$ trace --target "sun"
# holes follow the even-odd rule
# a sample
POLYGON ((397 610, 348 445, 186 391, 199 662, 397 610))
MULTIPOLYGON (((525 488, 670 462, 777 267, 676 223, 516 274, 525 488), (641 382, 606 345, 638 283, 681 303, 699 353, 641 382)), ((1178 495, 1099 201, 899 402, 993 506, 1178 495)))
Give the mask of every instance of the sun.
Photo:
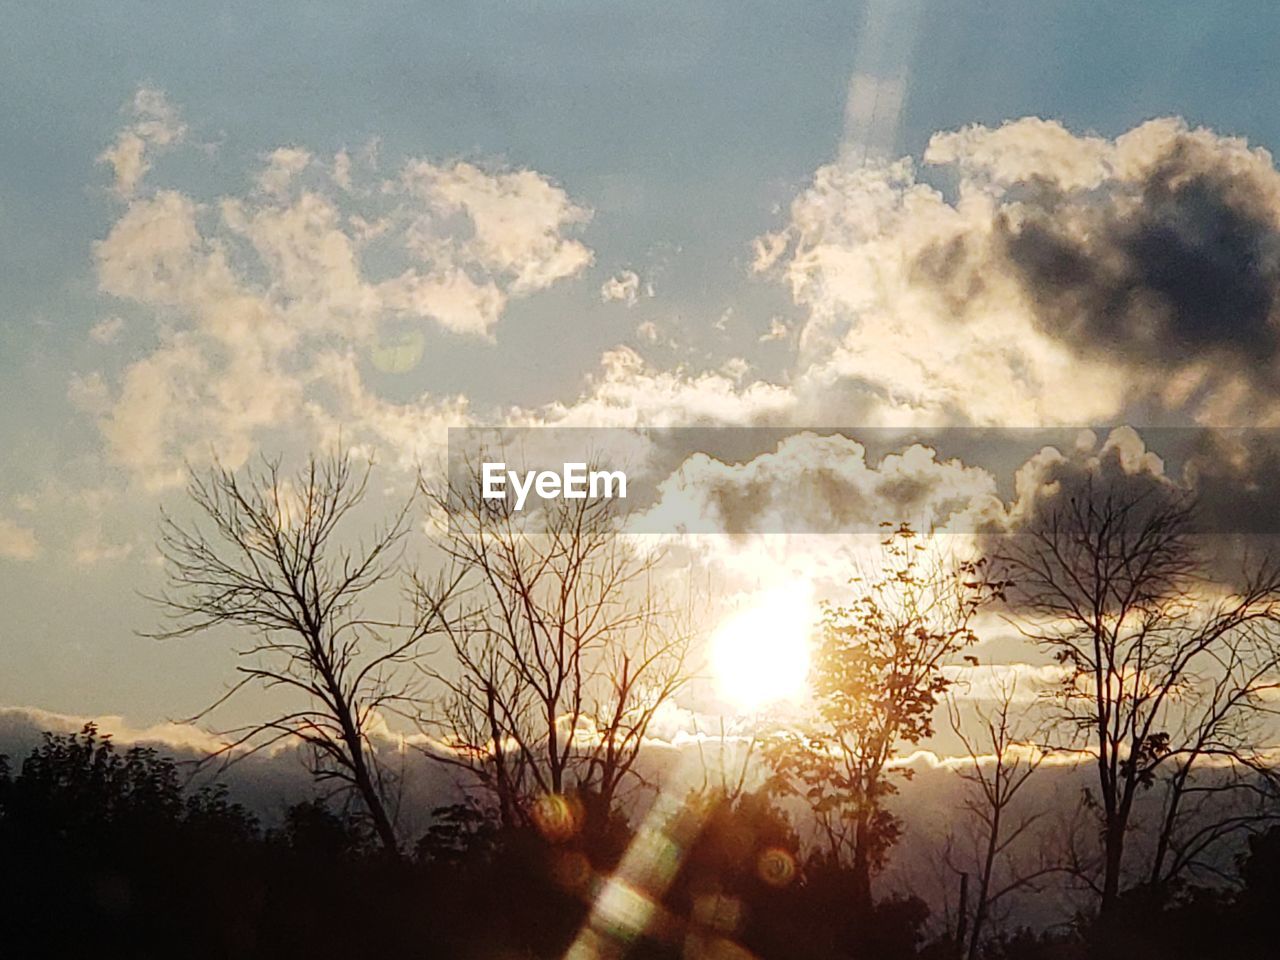
POLYGON ((747 608, 737 613, 717 629, 712 638, 711 660, 717 691, 722 698, 744 713, 753 712, 778 701, 797 700, 803 694, 809 670, 811 633, 818 616, 811 583, 797 581, 765 591, 747 608))

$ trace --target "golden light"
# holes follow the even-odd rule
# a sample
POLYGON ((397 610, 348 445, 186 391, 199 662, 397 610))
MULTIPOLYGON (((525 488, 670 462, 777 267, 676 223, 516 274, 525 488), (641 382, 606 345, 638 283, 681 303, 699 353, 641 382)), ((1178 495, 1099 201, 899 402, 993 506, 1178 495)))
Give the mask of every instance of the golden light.
POLYGON ((804 691, 810 660, 810 637, 818 616, 811 585, 801 580, 766 591, 755 603, 726 622, 713 634, 711 652, 712 667, 719 695, 745 713, 779 701, 798 699, 804 691))

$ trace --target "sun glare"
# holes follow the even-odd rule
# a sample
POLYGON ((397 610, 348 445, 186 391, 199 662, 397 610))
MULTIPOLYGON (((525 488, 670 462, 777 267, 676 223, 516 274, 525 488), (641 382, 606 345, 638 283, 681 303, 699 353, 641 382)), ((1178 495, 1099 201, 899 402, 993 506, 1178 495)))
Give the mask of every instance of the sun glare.
POLYGON ((818 615, 811 584, 799 581, 766 591, 754 604, 734 615, 713 634, 711 654, 713 671, 719 695, 743 712, 750 712, 779 701, 798 699, 804 689, 809 668, 810 636, 818 615))

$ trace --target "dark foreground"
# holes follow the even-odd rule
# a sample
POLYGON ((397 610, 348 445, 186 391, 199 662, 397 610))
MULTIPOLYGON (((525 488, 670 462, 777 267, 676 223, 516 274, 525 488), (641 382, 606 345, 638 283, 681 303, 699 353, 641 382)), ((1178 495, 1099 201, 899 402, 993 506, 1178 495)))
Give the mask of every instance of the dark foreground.
MULTIPOLYGON (((148 748, 119 751, 88 727, 79 736, 51 737, 21 763, 0 765, 0 957, 298 957, 552 958, 561 956, 587 921, 588 906, 632 839, 628 824, 582 803, 577 829, 498 829, 472 808, 447 808, 412 849, 395 858, 380 849, 356 819, 318 801, 289 807, 279 827, 267 829, 219 788, 184 789, 181 768, 148 748)), ((881 900, 861 915, 852 909, 847 872, 817 860, 801 861, 794 831, 782 814, 762 799, 749 795, 707 806, 663 903, 644 908, 645 935, 618 934, 633 958, 951 959, 963 955, 915 899, 881 900)), ((1257 836, 1223 887, 1130 892, 1117 916, 1103 922, 1083 916, 1053 932, 1004 931, 978 953, 987 960, 1260 958, 1276 956, 1274 920, 1280 909, 1280 830, 1257 836)))

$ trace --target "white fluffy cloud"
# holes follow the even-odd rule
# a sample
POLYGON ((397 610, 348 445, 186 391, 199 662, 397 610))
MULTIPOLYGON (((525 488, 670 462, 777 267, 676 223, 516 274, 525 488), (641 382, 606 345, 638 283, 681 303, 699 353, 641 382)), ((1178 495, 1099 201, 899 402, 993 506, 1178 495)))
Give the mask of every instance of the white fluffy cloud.
MULTIPOLYGON (((1196 243, 1217 222, 1242 224, 1263 240, 1280 229, 1280 182, 1268 156, 1240 142, 1168 120, 1150 122, 1112 141, 1030 117, 995 129, 975 127, 933 138, 924 166, 949 168, 956 184, 945 192, 923 181, 914 163, 824 166, 792 205, 783 228, 757 240, 757 270, 783 282, 808 317, 795 336, 779 321, 764 336, 793 352, 790 368, 777 380, 757 379, 750 364, 709 357, 706 370, 656 364, 624 346, 607 351, 577 398, 534 408, 489 411, 510 424, 566 426, 1058 424, 1109 420, 1134 413, 1210 423, 1234 416, 1280 416, 1270 388, 1270 301, 1259 293, 1212 332, 1201 329, 1196 290, 1178 286, 1155 269, 1163 250, 1195 284, 1218 277, 1209 245, 1196 243), (1132 211, 1149 205, 1160 211, 1152 223, 1136 223, 1132 211), (1116 304, 1121 289, 1137 290, 1131 303, 1116 304)), ((472 414, 465 398, 425 395, 410 403, 389 403, 364 384, 357 357, 389 319, 490 338, 508 302, 583 271, 593 253, 572 234, 590 215, 558 185, 536 172, 412 159, 387 179, 376 174, 371 150, 323 165, 298 146, 270 153, 255 191, 206 204, 171 189, 134 197, 96 252, 102 290, 153 308, 159 320, 156 347, 113 382, 81 378, 83 406, 100 410, 103 434, 116 457, 157 484, 174 480, 181 458, 201 457, 212 444, 236 463, 275 427, 304 423, 313 433, 393 446, 400 459, 419 458, 472 414), (364 265, 374 246, 381 263, 375 280, 364 265)), ((629 269, 605 281, 601 299, 631 304, 647 287, 629 269)), ((1243 285, 1263 291, 1271 278, 1269 258, 1258 257, 1243 285)))
POLYGON ((610 277, 601 285, 600 296, 602 302, 620 302, 629 307, 635 306, 641 296, 652 297, 654 293, 652 284, 643 283, 639 275, 635 271, 627 269, 610 277))
POLYGON ((1115 414, 1124 386, 1108 363, 1081 364, 1066 347, 1035 328, 1012 280, 998 274, 984 275, 982 284, 953 293, 919 281, 916 263, 931 251, 959 237, 982 236, 995 211, 990 196, 966 191, 954 206, 934 189, 916 181, 912 166, 906 161, 888 167, 854 168, 831 166, 818 171, 812 186, 794 202, 786 232, 762 245, 759 267, 780 269, 797 303, 809 309, 810 317, 801 334, 798 390, 866 408, 866 415, 882 422, 1024 424, 1086 421, 1115 414))
POLYGON ((572 403, 551 403, 536 414, 537 420, 555 426, 633 427, 642 426, 742 425, 788 422, 796 401, 786 386, 757 380, 742 386, 731 377, 718 372, 688 373, 682 369, 664 370, 653 367, 631 348, 619 347, 604 354, 600 370, 588 378, 585 391, 572 403))
MULTIPOLYGON (((258 177, 258 183, 261 189, 270 194, 279 195, 286 193, 293 178, 307 168, 313 160, 309 151, 298 147, 281 147, 271 152, 267 159, 267 165, 258 177)), ((349 177, 349 165, 347 171, 349 177)))
POLYGON ((465 262, 474 262, 497 276, 508 277, 511 292, 517 295, 539 290, 576 273, 591 263, 593 254, 585 245, 564 235, 565 229, 587 222, 591 212, 571 202, 564 190, 532 170, 489 172, 465 161, 443 166, 419 160, 407 165, 402 178, 409 192, 427 204, 427 211, 419 216, 411 228, 413 241, 425 250, 434 251, 443 241, 465 262), (470 237, 443 236, 438 226, 438 219, 463 213, 471 227, 470 237))
POLYGON ((171 146, 183 140, 187 129, 175 107, 169 103, 163 91, 145 86, 137 90, 129 108, 130 121, 119 133, 115 142, 99 156, 98 161, 111 167, 114 178, 114 189, 122 197, 132 197, 151 164, 151 155, 157 150, 171 146))
MULTIPOLYGON (((920 166, 910 160, 863 165, 845 161, 822 167, 792 204, 781 230, 756 238, 756 271, 784 283, 807 316, 792 346, 785 325, 772 326, 765 340, 786 340, 793 353, 787 372, 776 380, 718 377, 713 373, 654 367, 623 348, 610 353, 577 402, 548 409, 548 418, 587 423, 692 423, 899 426, 1075 424, 1121 420, 1219 425, 1280 423, 1280 174, 1267 152, 1172 118, 1148 122, 1115 139, 1071 132, 1056 122, 1027 118, 993 128, 977 126, 934 136, 920 166), (951 183, 945 191, 930 184, 921 170, 951 183)), ((606 284, 601 296, 626 299, 633 285, 623 275, 606 284)))
POLYGON ((794 384, 799 396, 826 394, 840 407, 863 401, 877 422, 1012 424, 1081 423, 1115 418, 1131 410, 1174 421, 1274 422, 1280 415, 1274 395, 1280 322, 1280 179, 1269 153, 1168 118, 1144 124, 1114 140, 1072 133, 1055 123, 1029 117, 994 129, 974 127, 933 137, 924 164, 950 168, 957 182, 949 194, 922 182, 911 161, 865 167, 838 163, 822 168, 792 206, 786 227, 757 241, 757 268, 782 278, 810 316, 802 335, 794 384))
POLYGON ((988 471, 953 460, 940 460, 932 449, 916 444, 869 463, 863 444, 844 436, 801 433, 783 439, 774 450, 742 463, 727 463, 700 453, 689 458, 660 485, 659 502, 641 519, 646 526, 691 532, 772 533, 879 533, 881 523, 909 522, 919 530, 973 530, 981 525, 1001 522, 1004 510, 996 492, 996 480, 988 471))
POLYGON ((33 707, 0 706, 0 735, 7 750, 16 745, 21 749, 29 749, 35 745, 41 732, 46 731, 58 734, 78 733, 86 723, 95 723, 103 733, 110 734, 119 745, 155 744, 180 751, 187 750, 208 753, 223 745, 220 739, 192 724, 168 722, 138 727, 119 715, 83 716, 54 712, 33 707))
MULTIPOLYGON (((466 405, 451 397, 398 405, 380 400, 361 383, 354 352, 370 346, 387 323, 433 326, 457 334, 490 339, 507 303, 578 274, 593 260, 591 250, 569 234, 591 215, 545 176, 530 170, 486 169, 474 164, 411 160, 390 180, 378 176, 372 151, 340 156, 331 171, 322 170, 308 151, 294 145, 270 152, 251 192, 206 203, 174 188, 138 192, 147 159, 118 144, 171 145, 183 137, 176 113, 156 90, 138 92, 133 120, 109 155, 127 205, 94 252, 101 291, 151 309, 156 320, 154 346, 112 381, 93 373, 79 377, 71 392, 96 413, 110 453, 151 486, 165 486, 180 477, 182 460, 204 460, 214 448, 230 465, 242 462, 269 431, 309 427, 327 435, 343 422, 348 440, 397 441, 438 433, 445 416, 460 416, 466 405), (374 277, 364 261, 375 243, 379 277, 374 277)), ((116 331, 105 326, 94 338, 107 343, 116 331)))

